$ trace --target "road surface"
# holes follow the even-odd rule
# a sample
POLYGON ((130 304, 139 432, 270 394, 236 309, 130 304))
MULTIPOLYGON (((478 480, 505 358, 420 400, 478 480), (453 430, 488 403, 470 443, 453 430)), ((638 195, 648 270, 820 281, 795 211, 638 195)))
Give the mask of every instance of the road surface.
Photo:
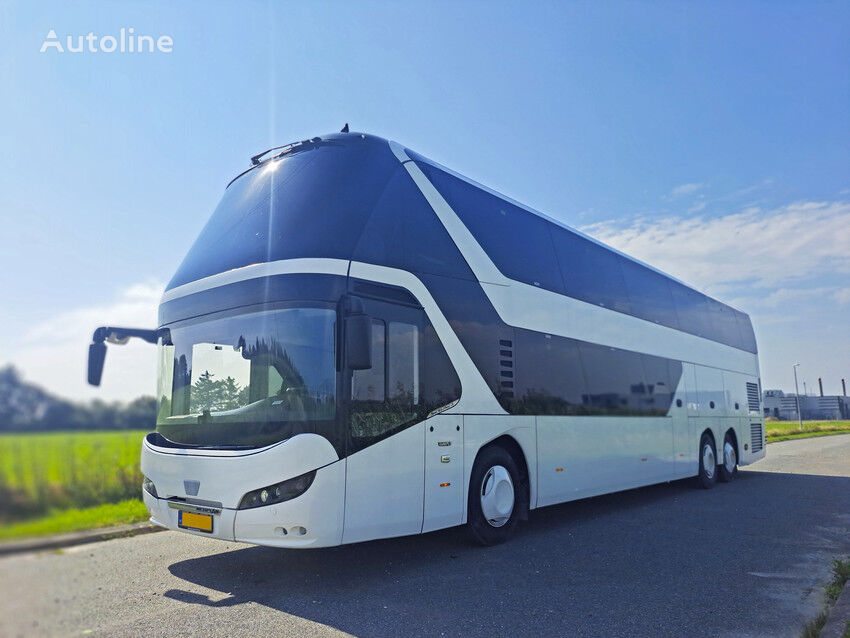
POLYGON ((92 544, 66 550, 0 558, 0 635, 198 635, 387 636, 411 635, 680 636, 797 636, 802 625, 817 613, 833 556, 850 554, 850 434, 769 445, 767 459, 742 471, 738 481, 704 492, 683 481, 533 511, 512 542, 493 548, 471 547, 459 529, 325 550, 285 551, 210 540, 168 532, 92 544))

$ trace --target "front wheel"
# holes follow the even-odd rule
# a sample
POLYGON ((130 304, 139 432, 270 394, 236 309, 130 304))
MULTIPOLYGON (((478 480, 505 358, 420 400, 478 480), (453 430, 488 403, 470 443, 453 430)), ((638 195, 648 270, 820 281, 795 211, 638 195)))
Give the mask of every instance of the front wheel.
POLYGON ((699 471, 698 480, 701 487, 708 489, 712 488, 716 484, 717 478, 717 469, 715 448, 713 438, 707 433, 704 432, 700 440, 699 465, 699 471))
POLYGON ((733 438, 731 433, 727 433, 724 442, 724 453, 722 462, 718 466, 718 477, 721 482, 731 482, 738 476, 738 467, 737 454, 734 443, 733 438))
POLYGON ((493 446, 481 451, 472 469, 468 501, 467 529, 472 539, 483 545, 493 545, 505 541, 512 535, 520 514, 519 497, 520 482, 517 467, 511 455, 501 447, 493 446))

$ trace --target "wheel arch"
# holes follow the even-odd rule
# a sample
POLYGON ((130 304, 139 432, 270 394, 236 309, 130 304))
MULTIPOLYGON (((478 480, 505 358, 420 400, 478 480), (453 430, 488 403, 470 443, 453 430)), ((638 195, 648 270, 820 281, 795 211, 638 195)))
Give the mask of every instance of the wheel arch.
POLYGON ((485 449, 492 447, 499 447, 506 451, 514 461, 520 474, 520 486, 518 503, 520 504, 522 509, 520 515, 520 520, 526 520, 528 516, 528 512, 530 508, 531 488, 531 479, 528 462, 524 451, 520 444, 514 437, 509 434, 502 434, 479 448, 472 466, 477 462, 478 458, 485 449))
MULTIPOLYGON (((700 434, 698 441, 698 447, 701 440, 702 440, 702 436, 707 434, 711 440, 714 447, 715 458, 716 457, 718 448, 717 445, 717 441, 713 431, 710 427, 706 427, 700 434)), ((698 453, 701 453, 702 449, 698 449, 698 453)))

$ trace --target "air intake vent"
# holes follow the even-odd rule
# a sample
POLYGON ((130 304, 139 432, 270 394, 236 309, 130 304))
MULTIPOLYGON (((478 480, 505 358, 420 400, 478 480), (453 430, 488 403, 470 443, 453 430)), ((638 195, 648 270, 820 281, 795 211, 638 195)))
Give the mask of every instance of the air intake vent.
POLYGON ((758 385, 754 383, 747 382, 746 385, 748 404, 748 411, 758 413, 760 408, 760 401, 758 385))
POLYGON ((763 448, 763 429, 761 423, 751 423, 750 427, 751 429, 751 450, 753 453, 761 451, 763 448))
POLYGON ((514 379, 513 344, 512 340, 499 340, 500 352, 500 395, 502 399, 514 399, 514 379))

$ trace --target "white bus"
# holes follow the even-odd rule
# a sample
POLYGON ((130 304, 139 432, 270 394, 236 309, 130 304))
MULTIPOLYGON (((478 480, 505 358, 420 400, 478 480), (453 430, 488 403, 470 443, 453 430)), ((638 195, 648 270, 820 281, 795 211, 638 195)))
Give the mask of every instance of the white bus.
POLYGON ((99 384, 107 342, 121 343, 134 336, 157 344, 159 355, 157 430, 144 438, 141 462, 144 501, 155 524, 209 537, 280 547, 322 547, 418 533, 465 524, 475 539, 487 545, 505 540, 532 508, 693 476, 705 488, 736 478, 737 468, 765 456, 757 347, 748 315, 702 294, 664 274, 396 144, 373 136, 346 132, 301 141, 254 156, 251 167, 236 177, 164 292, 157 329, 98 328, 90 347, 89 382, 99 384))

